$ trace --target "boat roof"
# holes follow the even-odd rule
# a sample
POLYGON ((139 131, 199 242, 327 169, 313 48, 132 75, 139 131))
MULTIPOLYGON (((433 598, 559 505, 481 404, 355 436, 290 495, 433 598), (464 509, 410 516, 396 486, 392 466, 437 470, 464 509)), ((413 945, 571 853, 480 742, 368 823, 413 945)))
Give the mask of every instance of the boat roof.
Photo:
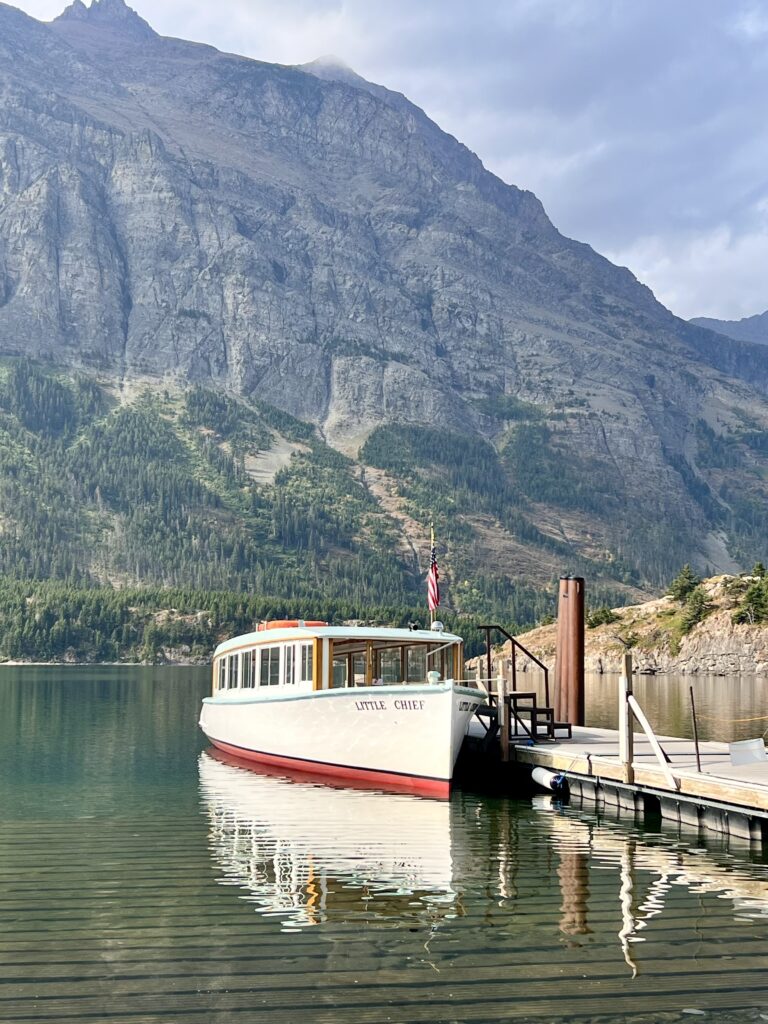
POLYGON ((397 644, 416 643, 439 643, 446 644, 463 642, 462 637, 443 631, 420 629, 360 626, 324 626, 320 627, 299 626, 260 630, 230 638, 218 645, 213 653, 215 657, 232 648, 239 649, 250 644, 270 642, 275 643, 316 639, 338 639, 381 642, 389 642, 397 644))

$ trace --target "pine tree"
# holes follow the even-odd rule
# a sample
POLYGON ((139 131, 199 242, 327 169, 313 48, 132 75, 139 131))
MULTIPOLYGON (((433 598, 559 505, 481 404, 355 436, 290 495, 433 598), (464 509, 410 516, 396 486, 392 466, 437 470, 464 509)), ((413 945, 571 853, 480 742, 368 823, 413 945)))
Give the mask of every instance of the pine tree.
POLYGON ((685 607, 682 619, 682 629, 684 633, 688 633, 698 623, 704 619, 712 607, 705 590, 700 586, 696 586, 689 594, 685 603, 685 607))
POLYGON ((693 571, 689 564, 685 564, 679 574, 672 582, 669 589, 672 597, 681 603, 685 601, 688 597, 701 583, 701 579, 693 571))

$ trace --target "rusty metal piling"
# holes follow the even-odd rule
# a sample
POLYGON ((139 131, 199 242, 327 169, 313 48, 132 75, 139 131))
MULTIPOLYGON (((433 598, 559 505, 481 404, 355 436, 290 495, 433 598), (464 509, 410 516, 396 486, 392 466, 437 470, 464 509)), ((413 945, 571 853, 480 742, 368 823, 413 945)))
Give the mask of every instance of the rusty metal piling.
POLYGON ((585 581, 580 577, 566 576, 560 579, 558 606, 557 639, 555 674, 555 715, 557 720, 580 726, 585 725, 584 631, 585 581))

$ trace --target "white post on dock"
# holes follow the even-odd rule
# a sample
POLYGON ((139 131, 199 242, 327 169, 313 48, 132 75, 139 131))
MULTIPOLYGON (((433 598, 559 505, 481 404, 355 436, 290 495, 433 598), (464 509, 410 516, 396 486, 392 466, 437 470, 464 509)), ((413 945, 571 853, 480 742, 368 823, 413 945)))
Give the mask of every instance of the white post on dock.
POLYGON ((634 750, 633 715, 628 699, 632 696, 632 676, 633 672, 632 653, 626 649, 623 656, 623 670, 619 680, 619 732, 620 758, 623 768, 623 781, 628 784, 634 784, 634 772, 633 768, 634 750))
POLYGON ((507 688, 507 683, 502 670, 500 671, 497 683, 498 690, 497 707, 498 721, 500 733, 500 749, 502 762, 509 762, 510 738, 509 715, 509 707, 506 702, 507 688))

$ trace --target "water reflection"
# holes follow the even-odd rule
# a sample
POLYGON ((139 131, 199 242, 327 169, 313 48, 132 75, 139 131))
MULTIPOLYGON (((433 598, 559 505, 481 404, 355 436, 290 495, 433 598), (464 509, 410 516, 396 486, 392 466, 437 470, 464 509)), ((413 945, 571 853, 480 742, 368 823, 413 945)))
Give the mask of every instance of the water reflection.
POLYGON ((425 907, 444 916, 453 912, 457 893, 454 887, 451 835, 451 807, 448 802, 299 781, 246 765, 215 750, 200 754, 199 769, 201 795, 209 817, 211 850, 224 882, 244 889, 261 914, 279 917, 284 930, 305 927, 339 918, 409 915, 425 907))
POLYGON ((713 833, 647 830, 578 809, 456 792, 449 802, 351 791, 263 776, 200 757, 199 702, 209 683, 206 671, 80 668, 0 670, 0 942, 3 1022, 190 1024, 309 1020, 323 1024, 430 1024, 520 1021, 565 1024, 682 1024, 694 1008, 720 1024, 759 1024, 768 1004, 768 855, 713 833))
POLYGON ((195 725, 200 698, 211 686, 208 669, 105 666, 0 666, 0 801, 5 819, 69 815, 80 818, 113 813, 123 814, 153 806, 179 805, 191 795, 185 783, 204 740, 195 725))
POLYGON ((670 890, 677 886, 692 894, 709 894, 729 902, 733 919, 752 919, 768 924, 768 870, 745 859, 741 861, 730 852, 719 855, 697 845, 689 846, 662 836, 644 839, 621 823, 597 823, 593 818, 562 808, 547 795, 535 801, 560 862, 558 872, 562 896, 560 930, 566 936, 588 934, 589 881, 591 872, 615 868, 618 878, 617 899, 620 911, 619 949, 634 978, 640 971, 634 944, 646 941, 645 931, 656 917, 663 915, 670 890))
MULTIPOLYGON (((768 868, 730 851, 717 836, 707 848, 664 834, 646 834, 623 823, 599 821, 588 813, 561 807, 546 796, 536 798, 533 808, 456 793, 449 803, 410 796, 339 789, 267 775, 252 767, 240 767, 226 757, 204 753, 199 760, 200 789, 209 818, 211 851, 223 884, 240 887, 262 916, 277 918, 283 931, 336 922, 390 920, 394 923, 448 921, 459 916, 482 920, 487 927, 498 925, 498 908, 511 918, 531 912, 530 886, 539 878, 556 880, 560 903, 547 892, 537 912, 545 921, 554 911, 563 948, 584 949, 606 935, 606 918, 615 918, 614 949, 633 979, 644 971, 638 945, 647 941, 656 919, 663 919, 671 891, 699 899, 704 894, 729 903, 731 921, 750 919, 768 925, 768 868)), ((673 927, 685 942, 691 938, 677 908, 659 931, 673 927)))
POLYGON ((589 894, 588 879, 589 881, 588 858, 585 852, 561 850, 558 871, 562 900, 560 908, 561 916, 560 930, 567 936, 575 936, 589 933, 590 929, 587 924, 587 906, 589 894))

